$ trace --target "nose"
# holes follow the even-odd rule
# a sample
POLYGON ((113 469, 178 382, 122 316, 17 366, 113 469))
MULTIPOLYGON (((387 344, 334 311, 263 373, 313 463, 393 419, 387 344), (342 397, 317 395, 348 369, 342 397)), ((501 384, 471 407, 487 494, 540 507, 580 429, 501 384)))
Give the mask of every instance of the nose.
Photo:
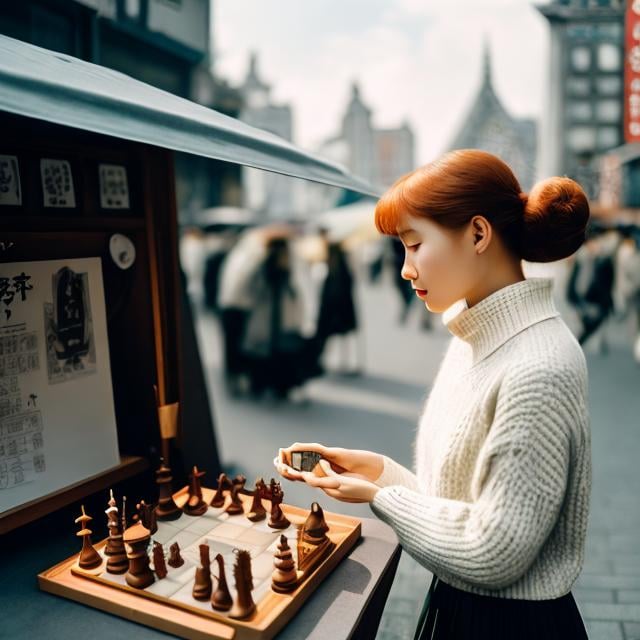
POLYGON ((408 261, 408 256, 405 252, 405 259, 401 271, 401 277, 406 280, 412 281, 417 279, 418 274, 414 266, 408 261))

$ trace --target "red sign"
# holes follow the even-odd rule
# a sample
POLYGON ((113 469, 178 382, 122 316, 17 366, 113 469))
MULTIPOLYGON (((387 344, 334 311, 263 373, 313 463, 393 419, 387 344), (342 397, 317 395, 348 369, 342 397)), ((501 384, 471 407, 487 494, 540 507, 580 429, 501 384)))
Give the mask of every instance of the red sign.
POLYGON ((640 142, 640 0, 627 0, 627 6, 625 16, 625 57, 624 80, 624 137, 626 142, 640 142))

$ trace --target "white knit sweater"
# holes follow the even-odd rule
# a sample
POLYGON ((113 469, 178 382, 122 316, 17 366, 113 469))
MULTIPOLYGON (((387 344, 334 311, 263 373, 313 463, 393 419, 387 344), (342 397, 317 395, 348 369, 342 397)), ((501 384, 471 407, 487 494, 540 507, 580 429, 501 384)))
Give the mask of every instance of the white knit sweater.
POLYGON ((415 451, 416 474, 386 457, 383 472, 376 483, 381 487, 371 505, 375 514, 394 528, 404 549, 441 580, 464 591, 505 598, 537 600, 558 598, 568 593, 582 568, 591 486, 591 462, 586 363, 581 348, 554 307, 550 279, 528 279, 499 290, 469 309, 464 300, 449 308, 442 319, 453 336, 421 416, 415 451))

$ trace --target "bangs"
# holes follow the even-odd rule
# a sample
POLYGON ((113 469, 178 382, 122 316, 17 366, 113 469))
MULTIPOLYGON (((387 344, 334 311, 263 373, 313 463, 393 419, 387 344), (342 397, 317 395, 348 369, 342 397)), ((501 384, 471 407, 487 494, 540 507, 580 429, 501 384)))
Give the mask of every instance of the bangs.
POLYGON ((414 171, 400 178, 386 191, 378 202, 375 209, 375 224, 378 231, 382 234, 390 236, 398 236, 398 228, 401 220, 404 215, 409 215, 418 216, 422 213, 421 208, 417 207, 415 202, 411 203, 410 192, 410 179, 416 172, 414 171))

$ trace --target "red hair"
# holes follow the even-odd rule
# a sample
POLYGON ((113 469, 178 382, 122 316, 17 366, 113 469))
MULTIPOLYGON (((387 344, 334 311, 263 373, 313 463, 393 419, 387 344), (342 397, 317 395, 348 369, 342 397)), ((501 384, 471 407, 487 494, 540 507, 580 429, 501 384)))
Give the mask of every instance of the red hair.
POLYGON ((529 196, 522 192, 518 181, 508 165, 499 158, 482 150, 468 149, 449 152, 436 161, 419 168, 399 179, 380 199, 375 209, 375 223, 380 233, 396 236, 402 216, 426 217, 449 229, 462 229, 476 215, 482 215, 488 220, 509 249, 517 256, 530 261, 547 262, 566 257, 576 251, 584 240, 589 214, 589 204, 582 188, 574 181, 565 177, 550 178, 535 185, 529 196))

